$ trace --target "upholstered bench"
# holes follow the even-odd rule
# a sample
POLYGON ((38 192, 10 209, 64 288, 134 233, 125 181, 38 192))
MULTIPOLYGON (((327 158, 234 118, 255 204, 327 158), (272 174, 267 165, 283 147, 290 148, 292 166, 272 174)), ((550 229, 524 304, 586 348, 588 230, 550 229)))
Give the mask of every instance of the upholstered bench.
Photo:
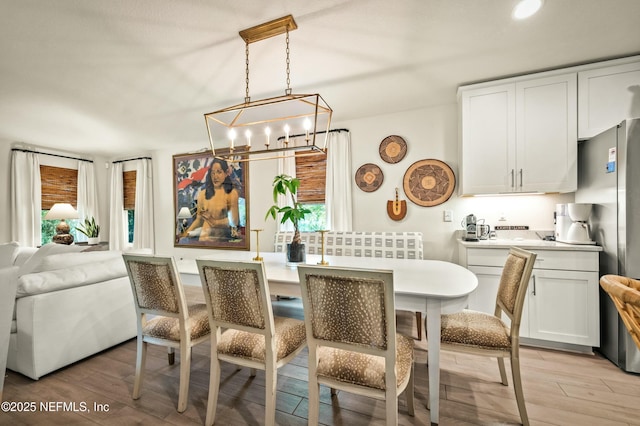
MULTIPOLYGON (((325 234, 325 255, 385 258, 423 259, 422 232, 346 232, 330 231, 325 234)), ((321 234, 317 232, 301 232, 301 239, 305 246, 307 254, 321 254, 321 234)), ((286 246, 293 237, 294 232, 276 232, 274 239, 274 252, 286 252, 286 246)))
MULTIPOLYGON (((332 256, 347 256, 381 258, 423 259, 423 253, 422 232, 348 232, 330 231, 325 233, 325 255, 332 256)), ((308 254, 322 254, 321 232, 301 232, 301 240, 308 254)), ((291 242, 294 232, 276 232, 274 238, 274 252, 285 252, 287 244, 291 242)), ((422 317, 421 312, 416 312, 416 320, 418 340, 422 340, 422 317)))

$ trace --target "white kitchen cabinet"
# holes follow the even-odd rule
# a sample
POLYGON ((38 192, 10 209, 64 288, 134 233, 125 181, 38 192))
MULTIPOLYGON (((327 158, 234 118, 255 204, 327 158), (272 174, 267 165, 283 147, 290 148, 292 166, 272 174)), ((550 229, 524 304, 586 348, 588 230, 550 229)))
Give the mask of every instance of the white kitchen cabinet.
POLYGON ((614 65, 606 66, 584 71, 578 72, 578 136, 581 140, 590 138, 609 128, 618 124, 624 119, 640 117, 640 59, 630 63, 620 63, 620 61, 611 61, 614 65))
POLYGON ((576 105, 577 93, 576 72, 535 78, 511 79, 505 82, 464 87, 460 89, 461 141, 460 148, 462 169, 460 191, 462 195, 532 192, 571 192, 577 189, 577 116, 576 105))
MULTIPOLYGON (((546 342, 551 342, 588 348, 600 346, 599 321, 599 299, 598 252, 577 250, 547 250, 534 247, 523 247, 538 254, 527 291, 520 331, 525 343, 544 346, 546 342)), ((508 254, 508 248, 474 247, 461 247, 460 263, 475 273, 478 278, 478 288, 469 298, 469 309, 493 314, 495 307, 495 301, 503 266, 508 254)))

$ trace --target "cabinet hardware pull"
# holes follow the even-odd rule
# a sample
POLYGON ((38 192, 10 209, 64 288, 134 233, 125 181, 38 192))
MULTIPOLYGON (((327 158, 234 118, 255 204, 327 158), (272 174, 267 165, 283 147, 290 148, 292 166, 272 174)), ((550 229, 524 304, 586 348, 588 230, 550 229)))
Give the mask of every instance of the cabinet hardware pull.
POLYGON ((523 169, 521 168, 519 172, 520 176, 520 188, 524 187, 523 186, 523 169))
POLYGON ((515 188, 515 184, 514 179, 515 170, 513 169, 511 169, 511 187, 514 188, 515 188))
POLYGON ((533 283, 533 288, 532 295, 535 296, 536 294, 536 279, 535 275, 532 275, 533 283))

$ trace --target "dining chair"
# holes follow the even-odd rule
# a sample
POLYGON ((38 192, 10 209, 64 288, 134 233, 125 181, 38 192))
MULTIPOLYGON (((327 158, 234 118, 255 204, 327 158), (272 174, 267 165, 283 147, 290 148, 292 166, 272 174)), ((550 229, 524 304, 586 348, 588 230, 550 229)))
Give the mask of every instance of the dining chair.
POLYGON ((209 391, 205 424, 209 426, 214 423, 220 384, 220 360, 251 369, 251 376, 255 376, 257 368, 265 371, 265 425, 275 425, 277 370, 297 356, 306 347, 306 339, 304 322, 297 319, 273 316, 269 288, 262 262, 222 261, 196 259, 205 297, 210 326, 212 330, 209 391))
POLYGON ((317 266, 299 265, 298 270, 301 289, 309 353, 308 367, 309 373, 309 407, 308 416, 309 424, 316 425, 319 420, 319 385, 330 386, 332 395, 340 390, 385 401, 387 425, 398 425, 398 396, 404 391, 409 415, 414 416, 413 350, 414 344, 413 338, 396 334, 393 272, 386 270, 372 270, 317 266))
POLYGON ((609 295, 619 313, 622 320, 636 345, 640 350, 640 280, 618 275, 609 274, 601 277, 599 282, 604 291, 609 295))
POLYGON ((496 299, 496 303, 494 315, 476 311, 466 310, 452 314, 441 315, 441 350, 472 354, 497 358, 502 384, 508 386, 504 358, 510 358, 514 389, 518 408, 523 425, 529 424, 525 403, 520 372, 519 349, 519 332, 526 293, 532 270, 537 254, 513 246, 508 254, 501 277, 496 299), (509 326, 503 320, 503 314, 511 321, 509 326))
POLYGON ((123 254, 133 293, 137 318, 137 347, 135 379, 132 398, 136 400, 140 398, 145 369, 147 345, 152 344, 167 347, 169 364, 174 364, 176 347, 180 352, 180 375, 179 394, 177 412, 184 412, 187 408, 190 374, 191 354, 192 347, 208 340, 210 336, 210 328, 205 303, 187 303, 173 257, 123 254))

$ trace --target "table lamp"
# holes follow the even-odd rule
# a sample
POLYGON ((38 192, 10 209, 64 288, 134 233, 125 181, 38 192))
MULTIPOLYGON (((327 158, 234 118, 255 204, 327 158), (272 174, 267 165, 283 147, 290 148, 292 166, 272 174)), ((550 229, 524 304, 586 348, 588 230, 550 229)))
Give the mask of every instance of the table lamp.
POLYGON ((79 218, 78 212, 74 209, 72 205, 68 203, 55 203, 47 213, 44 218, 46 220, 61 220, 56 226, 56 234, 52 238, 52 242, 60 244, 65 244, 69 245, 73 243, 74 239, 73 235, 70 234, 70 226, 64 219, 75 219, 79 218))
POLYGON ((180 233, 184 233, 187 224, 187 220, 191 218, 192 214, 189 208, 187 207, 182 207, 178 213, 177 218, 177 219, 181 220, 181 226, 180 233))

